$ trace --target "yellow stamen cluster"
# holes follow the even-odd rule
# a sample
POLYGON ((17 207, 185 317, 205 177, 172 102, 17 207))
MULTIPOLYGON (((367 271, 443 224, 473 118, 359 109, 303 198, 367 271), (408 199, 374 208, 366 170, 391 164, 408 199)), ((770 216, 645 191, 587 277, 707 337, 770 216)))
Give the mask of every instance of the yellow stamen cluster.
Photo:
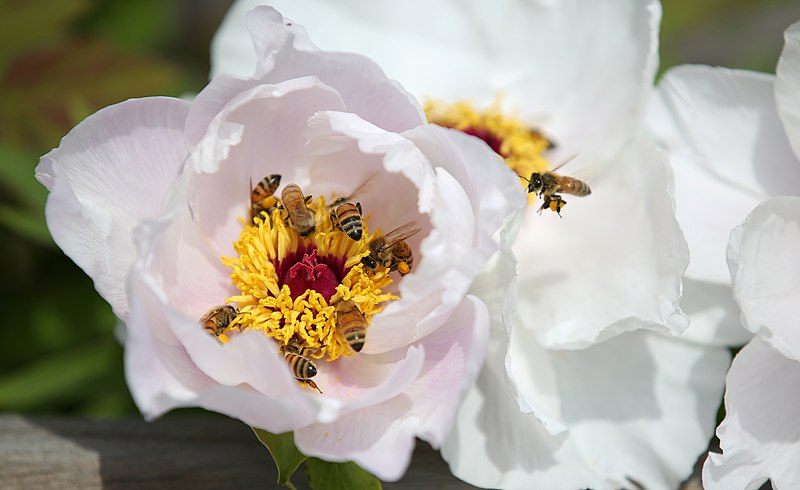
POLYGON ((438 125, 455 129, 483 138, 503 157, 510 168, 519 175, 527 177, 534 171, 545 171, 549 165, 543 153, 552 146, 551 142, 539 132, 526 126, 516 114, 507 114, 503 109, 502 97, 498 96, 492 105, 480 112, 468 101, 462 101, 451 104, 436 100, 425 100, 424 108, 428 121, 438 125))
POLYGON ((291 339, 300 339, 313 357, 332 361, 343 355, 348 356, 353 354, 342 335, 336 331, 335 303, 340 300, 352 300, 364 315, 369 325, 372 316, 383 309, 382 303, 398 297, 381 291, 392 283, 388 269, 369 274, 364 271, 359 259, 368 254, 368 242, 378 234, 367 234, 368 218, 364 218, 364 237, 357 243, 331 224, 323 197, 309 204, 317 225, 316 231, 307 238, 300 237, 284 220, 284 213, 278 211, 269 216, 256 217, 253 224, 244 226, 240 236, 233 246, 239 257, 222 257, 223 264, 232 268, 231 281, 242 293, 228 298, 226 302, 238 304, 239 314, 218 337, 220 341, 227 342, 229 333, 251 330, 260 331, 282 344, 288 344, 291 339), (293 299, 288 285, 281 284, 274 264, 300 251, 315 249, 318 258, 333 257, 346 259, 345 267, 349 269, 338 285, 329 303, 317 290, 306 290, 293 299))

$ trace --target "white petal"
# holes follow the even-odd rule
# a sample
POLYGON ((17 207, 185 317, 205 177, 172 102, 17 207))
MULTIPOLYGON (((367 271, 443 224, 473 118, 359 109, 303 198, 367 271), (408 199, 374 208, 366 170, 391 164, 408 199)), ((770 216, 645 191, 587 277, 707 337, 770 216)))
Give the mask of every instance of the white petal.
POLYGON ((563 211, 563 220, 548 210, 539 215, 533 206, 529 207, 514 249, 519 259, 520 289, 517 328, 529 329, 545 347, 581 348, 623 332, 635 325, 657 330, 668 330, 676 335, 686 329, 688 321, 677 306, 680 290, 680 277, 688 261, 686 243, 674 217, 672 199, 668 192, 671 177, 668 166, 649 138, 641 134, 614 163, 601 167, 602 172, 591 182, 592 194, 585 197, 566 197, 569 204, 563 211), (645 323, 631 323, 626 319, 638 319, 645 323))
POLYGON ((681 335, 681 339, 706 345, 725 346, 741 346, 745 344, 752 338, 753 334, 742 326, 740 319, 740 310, 732 296, 733 292, 730 285, 683 278, 683 294, 681 305, 684 312, 690 319, 690 326, 681 335))
MULTIPOLYGON (((245 78, 223 73, 214 77, 207 87, 199 93, 192 107, 187 124, 187 135, 191 142, 199 140, 205 132, 209 123, 225 103, 240 93, 260 84, 269 84, 306 76, 315 76, 338 92, 346 104, 347 110, 389 131, 401 131, 412 128, 425 122, 424 114, 415 99, 396 83, 388 79, 376 62, 357 54, 320 51, 311 42, 302 26, 293 23, 272 8, 261 6, 246 15, 247 27, 253 40, 258 64, 252 77, 245 78)), ((236 31, 244 28, 241 19, 229 17, 236 31)))
POLYGON ((738 353, 728 374, 725 402, 726 418, 717 430, 722 454, 710 453, 703 469, 703 485, 707 490, 738 488, 757 489, 769 478, 774 489, 786 489, 795 488, 800 480, 800 467, 796 464, 800 457, 800 426, 797 422, 800 415, 800 364, 781 355, 763 343, 758 337, 738 353))
POLYGON ((492 330, 487 359, 475 385, 468 393, 458 414, 455 427, 442 447, 442 455, 449 464, 452 472, 459 478, 473 485, 489 488, 522 489, 535 488, 603 488, 603 480, 594 475, 590 469, 580 463, 581 455, 574 443, 564 434, 553 436, 531 415, 520 412, 516 401, 510 395, 505 383, 504 364, 506 335, 502 328, 492 330))
POLYGON ((635 480, 645 488, 673 489, 690 474, 695 460, 704 449, 711 434, 729 356, 726 350, 696 346, 653 333, 640 331, 618 336, 611 340, 581 351, 551 351, 546 354, 556 377, 555 389, 562 402, 562 417, 569 430, 553 436, 532 416, 518 412, 516 402, 507 395, 502 374, 502 349, 490 343, 490 356, 474 390, 468 396, 460 413, 456 430, 443 448, 443 454, 457 476, 479 486, 509 488, 631 488, 635 480))
POLYGON ((735 298, 742 310, 742 321, 746 328, 755 333, 766 343, 791 359, 800 360, 800 331, 797 326, 800 315, 800 217, 800 197, 782 197, 771 199, 756 207, 743 224, 732 232, 728 253, 735 298))
POLYGON ((582 351, 563 351, 551 353, 563 406, 562 414, 588 465, 618 487, 628 478, 649 489, 673 489, 691 474, 696 459, 704 451, 713 432, 718 407, 730 358, 727 349, 698 346, 651 332, 641 331, 627 334, 582 351))
POLYGON ((180 172, 189 151, 184 140, 183 130, 189 104, 182 100, 166 98, 147 98, 128 101, 102 109, 82 122, 63 138, 59 147, 42 157, 36 171, 36 178, 50 190, 46 210, 47 222, 54 240, 94 281, 96 289, 112 306, 116 315, 125 320, 130 312, 124 289, 125 278, 135 258, 132 230, 141 220, 157 216, 168 190, 180 172))
MULTIPOLYGON (((339 2, 310 1, 300 2, 278 0, 272 4, 289 17, 307 26, 321 48, 358 52, 374 58, 385 70, 418 97, 431 97, 450 100, 466 98, 486 105, 501 91, 509 105, 517 109, 526 122, 542 126, 560 142, 580 142, 582 150, 610 142, 621 143, 617 135, 627 133, 652 82, 657 64, 657 37, 661 11, 660 4, 654 1, 590 2, 571 1, 549 2, 510 1, 499 4, 478 0, 429 3, 423 0, 396 2, 377 5, 367 0, 339 2)), ((247 49, 237 27, 242 14, 257 1, 238 1, 215 39, 229 53, 247 49)), ((238 57, 226 56, 221 49, 213 62, 217 73, 228 70, 243 73, 238 57)))
POLYGON ((800 21, 789 27, 784 33, 785 45, 776 69, 775 96, 778 112, 796 156, 800 157, 800 101, 797 100, 800 93, 800 21))
POLYGON ((316 424, 295 432, 295 443, 304 454, 318 456, 330 461, 353 461, 383 480, 394 481, 401 477, 409 464, 415 437, 419 437, 437 447, 451 428, 463 391, 473 381, 482 362, 488 331, 488 316, 485 305, 474 297, 468 295, 446 324, 419 343, 424 347, 425 359, 421 373, 399 396, 346 415, 329 424, 316 424))
POLYGON ((660 83, 657 96, 650 107, 650 124, 666 149, 675 173, 676 215, 686 234, 692 257, 686 276, 697 280, 728 283, 728 274, 723 255, 729 232, 759 202, 770 195, 793 194, 800 188, 800 168, 783 131, 773 100, 773 77, 763 74, 702 66, 683 66, 670 70, 660 83))

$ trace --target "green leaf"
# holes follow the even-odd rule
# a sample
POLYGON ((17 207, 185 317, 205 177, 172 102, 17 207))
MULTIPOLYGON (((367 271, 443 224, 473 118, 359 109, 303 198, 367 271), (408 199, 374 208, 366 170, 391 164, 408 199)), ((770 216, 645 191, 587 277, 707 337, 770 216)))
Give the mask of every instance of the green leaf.
POLYGON ((334 463, 328 462, 315 458, 309 458, 306 462, 306 471, 310 485, 313 490, 347 490, 351 489, 378 490, 382 488, 379 480, 374 476, 361 468, 356 464, 352 462, 340 463, 334 463))
POLYGON ((43 213, 47 194, 46 188, 35 179, 34 175, 39 156, 27 149, 13 146, 0 142, 0 184, 7 191, 13 194, 18 201, 32 210, 43 213))
POLYGON ((301 463, 308 458, 298 451, 293 441, 293 433, 289 432, 278 434, 273 434, 261 429, 253 428, 254 433, 258 438, 267 448, 275 461, 278 471, 278 478, 277 483, 292 489, 296 489, 290 479, 301 463))
POLYGON ((0 18, 0 62, 16 53, 30 48, 32 44, 40 44, 49 42, 64 37, 70 24, 88 11, 91 6, 91 2, 87 0, 0 0, 0 10, 3 14, 0 18))
POLYGON ((105 41, 88 39, 75 39, 31 50, 11 60, 4 75, 0 80, 0 125, 3 129, 2 139, 7 143, 45 150, 58 145, 60 138, 79 121, 75 116, 82 116, 105 106, 134 97, 178 93, 181 76, 177 66, 144 53, 137 54, 125 52, 105 41))
POLYGON ((98 383, 117 360, 111 341, 104 341, 42 358, 0 378, 0 410, 22 411, 40 409, 63 400, 79 400, 98 390, 98 383))
POLYGON ((0 206, 0 226, 4 226, 8 228, 19 235, 39 244, 51 247, 55 245, 51 237, 44 218, 44 214, 34 214, 7 206, 0 206))

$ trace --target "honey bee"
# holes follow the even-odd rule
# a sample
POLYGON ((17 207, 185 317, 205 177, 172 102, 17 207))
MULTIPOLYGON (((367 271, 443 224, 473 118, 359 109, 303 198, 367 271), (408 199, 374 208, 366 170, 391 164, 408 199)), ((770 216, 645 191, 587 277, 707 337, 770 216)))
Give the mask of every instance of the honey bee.
POLYGON ((210 310, 200 319, 200 323, 202 324, 206 331, 216 336, 218 336, 222 331, 228 327, 238 314, 238 310, 234 306, 228 305, 216 306, 210 310))
POLYGON ((568 194, 583 197, 591 194, 591 189, 588 184, 576 178, 555 173, 556 170, 572 159, 569 159, 553 169, 553 171, 535 172, 531 174, 530 178, 520 177, 528 181, 527 191, 530 193, 535 193, 543 199, 543 203, 537 212, 541 213, 544 209, 548 208, 555 212, 561 217, 560 210, 568 203, 558 193, 568 194))
POLYGON ((335 303, 337 330, 344 338, 349 346, 356 352, 360 352, 365 342, 367 324, 367 320, 356 304, 351 300, 339 301, 335 303))
POLYGON ((353 240, 357 241, 361 240, 363 231, 362 210, 360 202, 353 203, 354 198, 365 189, 369 181, 367 181, 348 196, 339 198, 333 201, 328 208, 332 225, 342 231, 353 240))
POLYGON ((369 255, 362 258, 361 262, 368 270, 375 271, 380 264, 392 271, 396 270, 402 275, 409 273, 413 262, 413 257, 411 248, 405 240, 413 236, 421 230, 414 221, 400 226, 384 235, 379 235, 370 241, 368 245, 369 251, 369 255))
POLYGON ((307 237, 315 231, 316 225, 313 215, 307 206, 312 196, 304 196, 300 188, 297 184, 291 183, 284 188, 281 195, 282 199, 281 205, 287 212, 290 223, 293 229, 302 237, 307 237))
POLYGON ((316 384, 311 380, 317 373, 316 367, 307 355, 312 350, 300 345, 299 342, 293 340, 281 347, 281 351, 284 356, 295 379, 303 385, 312 387, 321 393, 316 384))
POLYGON ((269 216, 276 208, 278 200, 273 196, 280 184, 281 175, 277 174, 273 174, 265 177, 254 187, 251 180, 250 185, 251 192, 250 196, 251 204, 251 210, 250 215, 251 219, 261 216, 261 213, 266 211, 269 216))

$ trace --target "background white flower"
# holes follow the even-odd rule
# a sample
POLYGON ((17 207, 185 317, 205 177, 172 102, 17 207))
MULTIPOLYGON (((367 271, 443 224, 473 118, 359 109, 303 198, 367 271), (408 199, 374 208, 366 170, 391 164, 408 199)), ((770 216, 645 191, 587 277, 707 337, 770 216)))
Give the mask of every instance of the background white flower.
MULTIPOLYGON (((711 434, 729 356, 724 350, 691 345, 660 335, 681 333, 688 323, 677 305, 681 290, 680 277, 688 262, 687 247, 674 216, 670 189, 671 173, 640 120, 655 72, 660 5, 656 2, 441 2, 401 2, 389 4, 315 1, 311 2, 277 2, 289 17, 314 27, 322 47, 368 53, 416 95, 452 101, 467 98, 479 106, 493 101, 499 91, 524 122, 550 136, 557 143, 552 162, 579 153, 574 166, 595 165, 601 170, 590 197, 572 200, 562 221, 550 214, 538 216, 531 207, 523 217, 516 245, 519 294, 492 312, 493 326, 487 363, 459 415, 458 426, 442 452, 456 475, 476 485, 507 488, 632 487, 635 480, 648 488, 673 488, 687 475, 711 434)), ((213 71, 239 71, 245 49, 235 20, 255 2, 236 2, 213 44, 213 71)), ((494 279, 483 275, 472 291, 482 295, 481 287, 494 279)), ((513 265, 506 265, 506 275, 514 275, 513 265)))
POLYGON ((700 285, 717 284, 718 294, 694 295, 699 317, 692 337, 702 342, 741 343, 753 334, 757 336, 738 353, 728 374, 725 402, 726 416, 717 431, 723 454, 710 453, 703 470, 704 488, 758 488, 769 477, 775 488, 795 488, 800 482, 797 464, 800 453, 800 432, 796 430, 800 401, 796 395, 800 382, 800 337, 797 333, 800 278, 800 196, 800 177, 800 24, 795 24, 785 32, 786 43, 775 75, 697 66, 679 67, 667 74, 659 89, 659 98, 654 102, 651 124, 661 133, 675 167, 679 217, 687 233, 693 258, 689 271, 700 285), (729 290, 728 273, 732 281, 734 305, 720 297, 729 290), (722 253, 727 243, 727 268, 722 253))
POLYGON ((483 361, 489 324, 486 304, 467 290, 482 267, 502 246, 494 237, 505 220, 525 203, 522 195, 504 191, 518 181, 486 146, 458 132, 428 125, 417 102, 366 57, 317 50, 301 27, 285 19, 274 9, 260 8, 246 19, 258 57, 252 75, 219 75, 191 102, 167 98, 134 99, 99 111, 74 128, 56 149, 42 157, 36 176, 49 190, 47 220, 56 243, 94 279, 97 289, 126 324, 126 373, 133 397, 147 419, 176 407, 198 406, 221 412, 272 432, 295 431, 295 444, 306 454, 334 461, 355 461, 384 480, 397 480, 407 468, 416 436, 438 446, 453 423, 457 406, 483 361), (249 211, 248 186, 273 172, 315 196, 348 193, 368 179, 371 187, 358 197, 370 219, 370 228, 387 230, 408 221, 417 221, 423 232, 409 240, 415 252, 414 272, 388 289, 401 297, 375 316, 364 349, 357 355, 330 363, 319 362, 316 380, 324 395, 298 387, 274 341, 255 329, 232 335, 226 345, 204 331, 197 318, 234 295, 243 294, 231 282, 231 271, 219 257, 238 257, 233 247, 249 211))

